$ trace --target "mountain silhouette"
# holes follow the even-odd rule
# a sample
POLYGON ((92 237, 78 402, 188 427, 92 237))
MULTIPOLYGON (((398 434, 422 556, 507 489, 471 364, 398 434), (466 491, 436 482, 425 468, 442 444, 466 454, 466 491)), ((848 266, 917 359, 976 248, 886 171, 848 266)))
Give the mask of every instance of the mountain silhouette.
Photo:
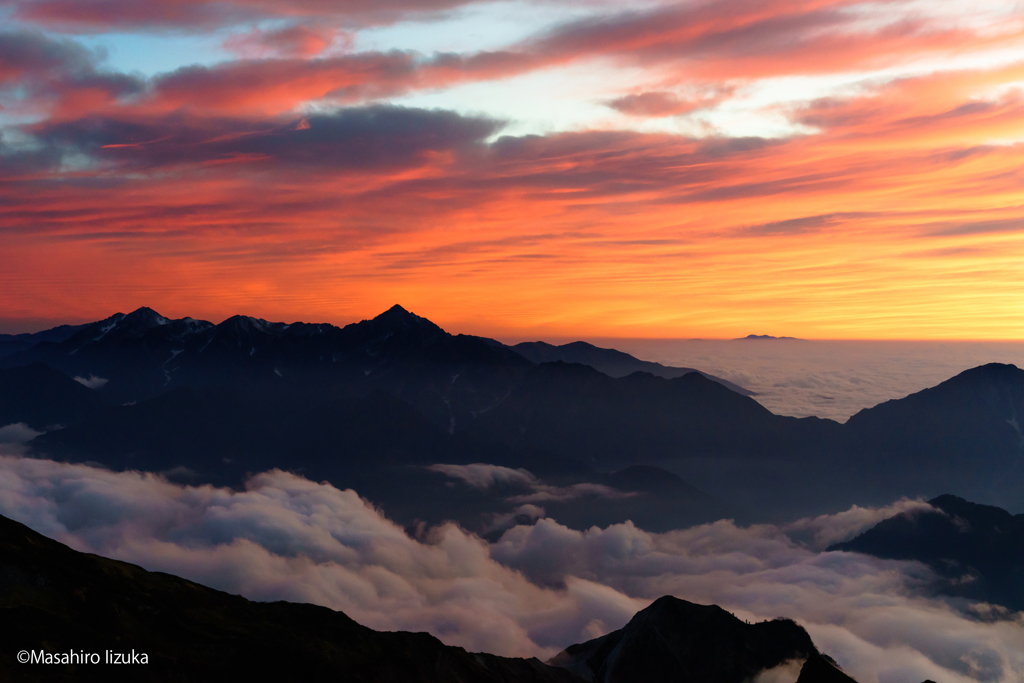
POLYGON ((219 591, 167 574, 147 571, 135 565, 77 552, 5 517, 0 517, 0 574, 3 578, 0 594, 0 634, 6 646, 0 654, 0 679, 26 681, 109 681, 268 680, 301 682, 333 678, 359 682, 572 683, 580 680, 567 671, 532 660, 506 658, 445 645, 427 633, 375 632, 340 613, 320 606, 283 602, 261 603, 219 591), (145 652, 148 664, 131 666, 19 664, 15 653, 42 649, 52 653, 145 652))
POLYGON ((1024 371, 1013 365, 993 363, 967 370, 934 387, 860 411, 844 425, 846 448, 857 457, 859 473, 850 471, 850 477, 864 480, 876 472, 887 470, 887 476, 876 481, 884 495, 920 495, 931 497, 943 492, 953 491, 967 498, 1019 509, 1024 505, 1024 371))
POLYGON ((771 669, 795 660, 802 666, 799 681, 806 683, 856 683, 818 652, 806 631, 791 620, 781 619, 753 624, 745 623, 720 607, 700 605, 666 595, 639 612, 621 629, 587 642, 571 646, 548 662, 563 667, 593 683, 623 683, 635 681, 650 683, 673 683, 677 681, 698 681, 710 683, 745 683, 765 669, 771 669))
POLYGON ((1001 605, 1014 610, 1024 610, 1024 514, 1012 515, 1001 508, 973 503, 953 495, 943 495, 928 501, 933 509, 901 513, 879 523, 850 541, 833 545, 828 550, 858 552, 888 559, 915 560, 928 564, 942 579, 935 589, 940 592, 1001 605))
MULTIPOLYGON (((11 398, 0 418, 39 430, 60 425, 29 444, 35 455, 171 473, 183 481, 239 485, 247 472, 279 467, 360 490, 408 524, 446 514, 484 534, 488 517, 512 512, 505 499, 486 496, 424 466, 479 463, 528 470, 555 487, 594 482, 615 488, 616 477, 636 466, 659 468, 689 486, 674 493, 652 489, 613 499, 552 500, 544 510, 583 527, 641 518, 652 531, 729 516, 741 521, 783 521, 857 505, 886 504, 901 496, 929 498, 944 492, 1024 510, 1024 441, 1018 416, 1024 414, 1024 372, 1011 365, 994 364, 971 369, 935 387, 858 413, 847 422, 774 415, 755 400, 695 371, 667 379, 641 370, 617 378, 586 364, 557 361, 539 363, 494 340, 450 333, 397 305, 377 317, 341 328, 317 323, 276 323, 238 315, 217 325, 188 318, 173 321, 146 307, 84 326, 69 337, 0 358, 11 398), (21 369, 41 362, 64 374, 38 384, 21 369), (30 399, 55 383, 63 382, 60 399, 30 399), (72 384, 75 377, 97 378, 94 390, 72 384)), ((596 364, 624 361, 617 351, 576 344, 556 347, 530 343, 526 353, 567 353, 596 364)))
POLYGON ((8 334, 0 334, 0 357, 23 351, 41 344, 55 344, 63 341, 74 334, 86 325, 61 325, 56 327, 34 333, 8 334))
POLYGON ((81 329, 71 337, 55 345, 42 345, 0 358, 0 367, 13 367, 39 360, 71 376, 97 376, 109 380, 102 391, 114 403, 142 402, 182 386, 244 386, 256 391, 276 391, 284 384, 339 388, 352 395, 365 395, 380 388, 417 407, 438 424, 454 431, 470 419, 473 412, 491 408, 532 363, 513 351, 483 338, 449 334, 426 319, 395 306, 376 318, 340 328, 328 324, 276 323, 238 315, 217 324, 190 319, 170 320, 145 307, 126 315, 120 313, 81 329))
POLYGON ((600 348, 583 341, 578 341, 561 345, 554 345, 539 341, 518 343, 511 348, 533 362, 539 364, 559 361, 587 365, 609 376, 617 378, 626 376, 636 372, 644 372, 667 379, 671 379, 696 372, 742 395, 750 396, 754 393, 729 381, 692 368, 665 366, 659 363, 640 360, 626 353, 613 349, 600 348))

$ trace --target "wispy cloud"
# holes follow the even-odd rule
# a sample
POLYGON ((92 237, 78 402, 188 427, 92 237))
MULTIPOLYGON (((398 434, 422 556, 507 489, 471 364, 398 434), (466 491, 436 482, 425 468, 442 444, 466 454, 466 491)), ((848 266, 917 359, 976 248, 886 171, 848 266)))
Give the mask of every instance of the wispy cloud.
POLYGON ((93 389, 97 389, 101 388, 109 382, 109 380, 95 375, 91 375, 87 378, 85 377, 75 376, 73 379, 87 387, 93 389))
POLYGON ((480 463, 465 465, 433 464, 426 469, 444 474, 449 477, 460 480, 471 487, 484 490, 501 485, 531 488, 537 484, 537 478, 527 470, 521 468, 515 469, 495 465, 480 463))

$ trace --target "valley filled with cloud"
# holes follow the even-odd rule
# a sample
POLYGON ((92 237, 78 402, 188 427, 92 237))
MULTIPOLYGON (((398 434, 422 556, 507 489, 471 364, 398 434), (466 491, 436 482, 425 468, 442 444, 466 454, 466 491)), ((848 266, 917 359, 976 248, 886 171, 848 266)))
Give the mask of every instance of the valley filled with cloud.
POLYGON ((918 683, 926 678, 954 682, 1012 683, 1024 673, 1024 622, 1008 611, 930 594, 931 571, 920 563, 883 560, 853 553, 821 552, 826 544, 849 538, 894 513, 929 506, 905 500, 885 510, 855 509, 782 526, 756 525, 743 528, 728 520, 659 534, 646 532, 630 523, 575 531, 547 518, 511 528, 492 544, 450 523, 409 534, 357 493, 278 471, 256 474, 240 490, 175 485, 157 475, 3 455, 0 459, 0 512, 74 548, 172 573, 251 599, 303 601, 332 607, 377 630, 427 630, 450 644, 511 656, 551 657, 567 645, 621 628, 637 610, 669 593, 696 602, 718 604, 751 622, 789 616, 805 627, 820 647, 862 683, 918 683))

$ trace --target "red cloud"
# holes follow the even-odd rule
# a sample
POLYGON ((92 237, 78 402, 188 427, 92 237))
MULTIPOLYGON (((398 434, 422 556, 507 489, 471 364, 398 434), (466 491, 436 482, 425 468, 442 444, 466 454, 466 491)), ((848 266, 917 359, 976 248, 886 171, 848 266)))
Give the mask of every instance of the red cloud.
POLYGON ((844 102, 818 103, 808 112, 836 114, 820 133, 784 140, 707 139, 597 131, 501 139, 486 145, 496 124, 434 112, 358 109, 329 118, 278 119, 163 116, 125 120, 92 118, 33 128, 41 150, 34 158, 0 155, 8 165, 0 194, 0 245, 15 265, 0 277, 0 304, 7 310, 56 310, 87 283, 106 292, 94 305, 111 304, 119 291, 147 288, 157 300, 201 297, 200 308, 232 310, 245 302, 266 311, 274 300, 300 317, 338 316, 334 301, 360 310, 384 297, 428 303, 440 319, 453 319, 461 309, 491 310, 502 319, 569 314, 575 327, 593 333, 683 330, 688 323, 714 314, 719 329, 792 313, 798 300, 803 334, 918 334, 987 324, 976 303, 1011 306, 1005 270, 1021 257, 1019 230, 1024 214, 1015 201, 1022 179, 1017 148, 987 145, 993 133, 1024 125, 1024 110, 1010 95, 986 95, 989 83, 1017 76, 1005 70, 942 74, 898 83, 844 102), (631 312, 633 328, 612 328, 604 320, 609 307, 631 312), (974 291, 969 307, 956 307, 944 291, 974 291), (315 297, 297 303, 286 295, 299 280, 315 297), (69 169, 61 155, 92 162, 69 169), (984 253, 986 268, 971 266, 984 253), (893 305, 902 319, 893 327, 893 305), (885 293, 885 307, 871 292, 885 293))
POLYGON ((151 0, 142 3, 132 0, 11 0, 18 19, 65 30, 93 32, 109 30, 217 27, 270 18, 329 18, 357 24, 368 24, 397 21, 410 15, 433 13, 450 9, 475 0, 390 0, 384 3, 373 0, 345 0, 341 2, 326 2, 315 0, 151 0))
MULTIPOLYGON (((1018 145, 1024 120, 1023 67, 941 73, 874 86, 858 96, 817 100, 784 112, 813 131, 786 139, 699 139, 618 131, 586 131, 491 140, 500 124, 486 119, 384 107, 355 107, 324 115, 300 115, 308 102, 336 107, 475 80, 490 80, 582 60, 607 60, 650 70, 652 86, 608 103, 635 116, 678 115, 716 102, 741 83, 786 74, 843 73, 1019 42, 1012 22, 994 32, 947 26, 911 13, 882 26, 858 19, 850 1, 737 0, 678 5, 575 22, 505 51, 425 56, 409 52, 332 54, 312 17, 321 2, 141 2, 22 2, 22 15, 78 22, 78 27, 220 25, 257 16, 288 17, 295 29, 248 35, 260 57, 187 68, 146 80, 102 71, 96 55, 71 43, 33 35, 0 35, 0 80, 6 105, 45 113, 19 132, 33 144, 0 143, 0 249, 13 267, 0 271, 0 309, 52 316, 73 309, 84 290, 97 315, 123 307, 117 297, 126 291, 152 293, 147 303, 196 299, 207 318, 244 308, 316 319, 362 314, 401 301, 449 321, 461 310, 487 311, 503 320, 572 319, 572 333, 673 334, 702 318, 727 337, 742 334, 759 321, 791 320, 796 336, 986 333, 986 321, 1019 319, 1019 293, 1010 285, 1024 255, 1018 145), (682 96, 698 86, 708 95, 682 96)), ((347 4, 345 21, 383 20, 370 3, 347 4)), ((410 0, 395 12, 426 8, 410 0)))
POLYGON ((345 44, 351 44, 351 36, 326 27, 312 28, 301 25, 297 25, 273 31, 266 31, 255 29, 249 33, 233 36, 225 42, 225 47, 241 56, 250 58, 271 56, 308 58, 318 56, 340 39, 345 44))
MULTIPOLYGON (((881 67, 943 52, 1011 44, 1019 37, 1011 32, 980 32, 942 26, 918 16, 877 27, 865 27, 854 12, 844 11, 854 0, 819 0, 802 2, 721 0, 695 5, 675 5, 575 22, 507 51, 424 56, 408 52, 368 52, 314 58, 339 36, 330 29, 297 25, 276 31, 255 31, 228 40, 228 45, 255 57, 211 66, 191 66, 153 78, 135 105, 148 112, 165 112, 183 108, 199 112, 274 115, 292 111, 301 105, 322 100, 342 104, 393 97, 417 89, 443 88, 468 81, 497 79, 575 61, 607 58, 661 70, 661 89, 630 94, 608 103, 621 112, 639 116, 676 115, 717 104, 736 83, 769 76, 836 72, 881 67), (686 92, 695 79, 712 93, 693 97, 670 95, 669 91, 686 92)), ((174 6, 183 11, 220 11, 282 7, 272 2, 224 3, 193 2, 174 6)), ((102 97, 102 88, 69 99, 68 111, 82 113, 89 107, 110 109, 118 97, 102 97)), ((82 9, 106 7, 107 2, 75 2, 82 9)), ((149 11, 158 11, 160 3, 141 3, 149 11)), ((411 2, 398 6, 412 12, 419 6, 411 2)), ((45 7, 49 4, 30 3, 22 9, 45 7)), ((905 3, 893 2, 886 6, 899 10, 905 3)), ((312 5, 298 4, 295 11, 311 9, 312 5)))
POLYGON ((958 53, 970 48, 1017 45, 1021 32, 1010 24, 1004 31, 980 32, 945 25, 910 11, 908 3, 898 1, 885 3, 890 17, 906 11, 901 21, 865 25, 860 14, 848 10, 863 3, 856 0, 714 0, 710 2, 672 4, 648 10, 581 20, 562 27, 540 39, 529 42, 521 48, 544 56, 553 61, 608 56, 636 65, 674 64, 681 67, 680 80, 745 79, 794 74, 816 74, 885 67, 930 55, 958 53))
POLYGON ((143 90, 144 84, 139 78, 100 69, 98 55, 72 41, 54 39, 37 32, 0 33, 0 98, 8 97, 7 109, 20 114, 49 115, 54 118, 73 117, 115 104, 125 97, 136 95, 143 90))
POLYGON ((468 57, 446 54, 423 60, 413 53, 391 52, 386 53, 361 53, 309 60, 299 59, 272 59, 235 61, 211 67, 186 67, 152 80, 150 97, 139 105, 149 111, 168 111, 184 107, 195 111, 279 113, 288 112, 304 102, 326 99, 341 104, 390 97, 415 89, 438 87, 471 80, 483 80, 530 69, 530 58, 510 53, 482 53, 468 57))
POLYGON ((660 91, 651 91, 628 95, 609 101, 608 106, 624 114, 641 117, 662 117, 682 115, 702 109, 713 107, 725 99, 730 89, 702 96, 685 99, 679 97, 673 93, 660 91))

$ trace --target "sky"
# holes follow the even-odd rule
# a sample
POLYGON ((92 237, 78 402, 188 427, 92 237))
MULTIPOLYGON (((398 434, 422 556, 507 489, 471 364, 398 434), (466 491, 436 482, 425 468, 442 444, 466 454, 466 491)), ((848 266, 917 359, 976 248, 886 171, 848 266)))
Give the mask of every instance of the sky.
POLYGON ((1024 5, 1014 0, 796 0, 604 1, 302 0, 0 0, 0 332, 34 331, 55 323, 94 320, 147 305, 168 316, 220 320, 237 313, 284 321, 346 323, 374 316, 397 303, 454 331, 498 337, 731 338, 753 333, 820 339, 1023 339, 1024 225, 1021 158, 1024 127, 1024 5))

